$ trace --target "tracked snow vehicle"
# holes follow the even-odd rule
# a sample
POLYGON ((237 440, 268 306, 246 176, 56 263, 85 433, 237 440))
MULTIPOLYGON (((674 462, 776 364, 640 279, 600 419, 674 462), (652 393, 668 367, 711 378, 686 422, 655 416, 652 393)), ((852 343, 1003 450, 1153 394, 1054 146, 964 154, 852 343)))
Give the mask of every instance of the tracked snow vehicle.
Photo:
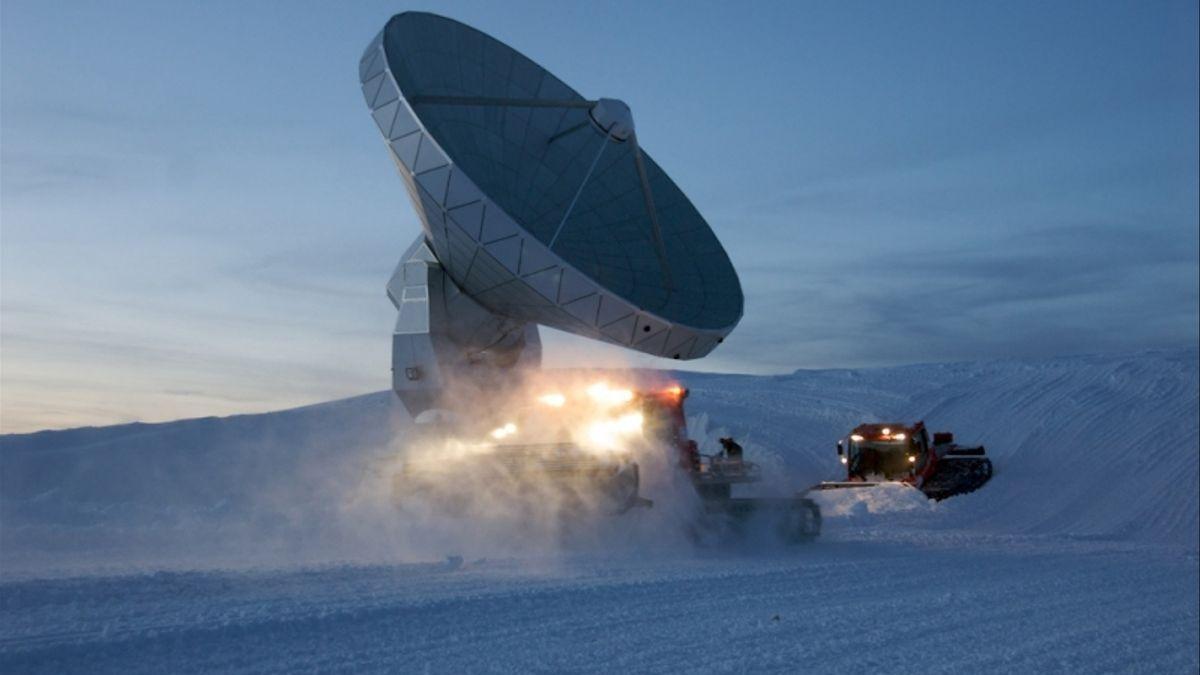
POLYGON ((734 538, 752 529, 762 529, 790 544, 810 540, 820 534, 821 520, 819 506, 802 496, 771 498, 734 496, 734 486, 758 483, 763 477, 760 465, 740 457, 702 454, 687 432, 683 403, 689 391, 677 385, 640 391, 595 386, 570 394, 552 393, 537 397, 538 404, 513 414, 513 421, 494 428, 484 440, 463 443, 451 437, 425 444, 429 451, 414 453, 395 477, 393 487, 398 504, 415 497, 448 514, 467 517, 504 511, 515 515, 574 516, 589 513, 620 515, 634 508, 653 506, 653 502, 641 495, 641 469, 636 459, 639 453, 670 453, 653 464, 683 473, 699 498, 698 510, 687 527, 696 539, 707 541, 734 538))
POLYGON ((910 426, 899 423, 860 424, 847 437, 837 442, 837 452, 841 462, 846 468, 846 480, 821 483, 814 487, 819 490, 872 487, 884 483, 899 483, 914 487, 932 499, 939 500, 973 491, 981 487, 991 478, 993 468, 983 446, 962 446, 953 442, 953 434, 946 432, 933 433, 932 441, 922 420, 910 426))

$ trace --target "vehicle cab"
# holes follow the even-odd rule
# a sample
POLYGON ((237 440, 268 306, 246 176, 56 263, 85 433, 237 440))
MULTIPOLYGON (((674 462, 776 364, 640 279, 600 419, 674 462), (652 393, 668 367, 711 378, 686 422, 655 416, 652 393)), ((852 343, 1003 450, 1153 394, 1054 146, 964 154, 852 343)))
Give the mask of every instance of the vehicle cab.
POLYGON ((847 467, 847 481, 902 481, 918 485, 934 460, 930 454, 929 436, 922 421, 910 426, 899 423, 879 423, 858 425, 846 439, 838 441, 837 449, 841 462, 847 467))

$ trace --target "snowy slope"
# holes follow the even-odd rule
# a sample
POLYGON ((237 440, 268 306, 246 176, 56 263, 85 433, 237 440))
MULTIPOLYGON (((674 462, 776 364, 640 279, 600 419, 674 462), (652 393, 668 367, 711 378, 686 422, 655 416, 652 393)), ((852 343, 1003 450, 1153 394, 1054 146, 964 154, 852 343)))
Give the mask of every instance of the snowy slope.
POLYGON ((185 567, 215 561, 238 562, 223 555, 230 551, 245 562, 286 560, 289 550, 302 545, 318 523, 313 520, 337 505, 370 464, 371 452, 386 449, 407 422, 387 394, 382 393, 271 414, 199 419, 163 424, 137 424, 4 436, 0 461, 0 561, 7 573, 27 567, 44 570, 46 565, 76 567, 81 559, 96 563, 137 563, 143 553, 159 564, 175 559, 185 567))
POLYGON ((1200 504, 1200 421, 1196 351, 1144 353, 1126 356, 1086 356, 1027 362, 929 365, 858 371, 804 371, 778 378, 707 376, 692 379, 691 412, 704 411, 740 436, 748 437, 764 448, 776 449, 806 484, 839 473, 832 443, 859 422, 925 420, 934 429, 953 431, 959 442, 985 445, 997 469, 991 485, 970 498, 941 503, 938 518, 925 524, 1011 532, 1127 538, 1175 543, 1197 548, 1200 504))
MULTIPOLYGON (((1198 545, 1198 363, 1196 351, 857 370, 802 371, 778 377, 684 374, 694 430, 713 438, 725 430, 746 441, 750 454, 783 467, 788 483, 801 487, 840 475, 833 442, 861 421, 925 419, 934 428, 953 430, 960 441, 984 443, 997 468, 991 485, 973 496, 914 511, 902 522, 913 527, 970 529, 976 531, 1102 537, 1172 543, 1195 549, 1198 545)), ((317 561, 351 553, 360 535, 342 512, 368 475, 401 444, 408 417, 387 392, 279 413, 3 436, 0 460, 0 560, 9 571, 30 564, 73 564, 82 558, 130 560, 130 549, 151 551, 155 558, 203 559, 220 552, 253 559, 258 547, 269 562, 279 553, 317 561)), ((367 559, 389 558, 392 552, 368 548, 367 559)))
POLYGON ((803 550, 699 551, 664 530, 668 501, 590 539, 536 546, 504 531, 443 536, 438 523, 402 522, 377 489, 409 423, 386 392, 273 414, 0 437, 0 671, 351 670, 647 670, 903 671, 1020 670, 1196 672, 1200 642, 1198 357, 1186 351, 858 370, 801 371, 778 377, 683 374, 694 433, 711 440, 727 430, 745 441, 749 453, 801 487, 839 474, 832 443, 859 421, 920 420, 986 446, 998 469, 991 483, 977 493, 934 505, 905 490, 822 494, 827 532, 803 550), (938 635, 935 663, 904 660, 919 637, 938 635))

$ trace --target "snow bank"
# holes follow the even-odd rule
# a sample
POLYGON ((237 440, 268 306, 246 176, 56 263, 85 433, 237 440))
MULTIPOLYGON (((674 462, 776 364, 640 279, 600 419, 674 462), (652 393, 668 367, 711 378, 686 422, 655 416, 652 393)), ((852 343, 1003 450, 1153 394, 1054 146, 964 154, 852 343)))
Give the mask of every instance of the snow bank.
POLYGON ((914 488, 900 484, 886 484, 870 488, 836 490, 817 494, 813 496, 821 505, 822 516, 827 519, 844 517, 862 521, 867 516, 891 516, 898 513, 916 512, 921 514, 940 511, 941 504, 930 500, 922 493, 914 488))
MULTIPOLYGON (((1111 538, 1199 547, 1198 352, 1183 351, 856 370, 803 371, 777 377, 679 374, 692 391, 688 404, 695 432, 714 438, 725 430, 743 440, 749 456, 781 470, 796 487, 840 476, 833 443, 858 422, 925 419, 934 430, 952 430, 960 442, 984 443, 997 468, 992 483, 976 493, 932 506, 909 493, 822 497, 835 526, 837 517, 891 519, 910 527, 984 530, 989 532, 1111 538)), ((382 393, 272 414, 0 436, 0 563, 7 571, 46 563, 128 561, 133 553, 195 565, 200 555, 230 563, 262 554, 265 562, 388 558, 413 534, 395 528, 396 516, 385 503, 380 472, 403 441, 408 418, 388 393, 382 393)))

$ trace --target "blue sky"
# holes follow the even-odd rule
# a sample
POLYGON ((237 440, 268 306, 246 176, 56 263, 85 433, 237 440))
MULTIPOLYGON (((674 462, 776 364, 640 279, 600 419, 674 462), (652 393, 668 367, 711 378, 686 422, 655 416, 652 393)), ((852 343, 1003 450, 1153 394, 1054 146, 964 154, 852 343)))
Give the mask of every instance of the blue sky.
MULTIPOLYGON (((390 15, 405 9, 428 9, 470 23, 524 52, 588 96, 620 97, 632 106, 643 143, 709 219, 739 269, 746 295, 746 317, 722 347, 691 368, 753 372, 1197 346, 1200 311, 1197 13, 1196 2, 972 3, 382 3, 51 3, 4 0, 0 17, 0 410, 5 431, 266 410, 387 388, 392 310, 382 291, 387 275, 419 226, 358 90, 357 59, 390 15)), ((673 366, 562 334, 549 334, 546 362, 673 366)))

